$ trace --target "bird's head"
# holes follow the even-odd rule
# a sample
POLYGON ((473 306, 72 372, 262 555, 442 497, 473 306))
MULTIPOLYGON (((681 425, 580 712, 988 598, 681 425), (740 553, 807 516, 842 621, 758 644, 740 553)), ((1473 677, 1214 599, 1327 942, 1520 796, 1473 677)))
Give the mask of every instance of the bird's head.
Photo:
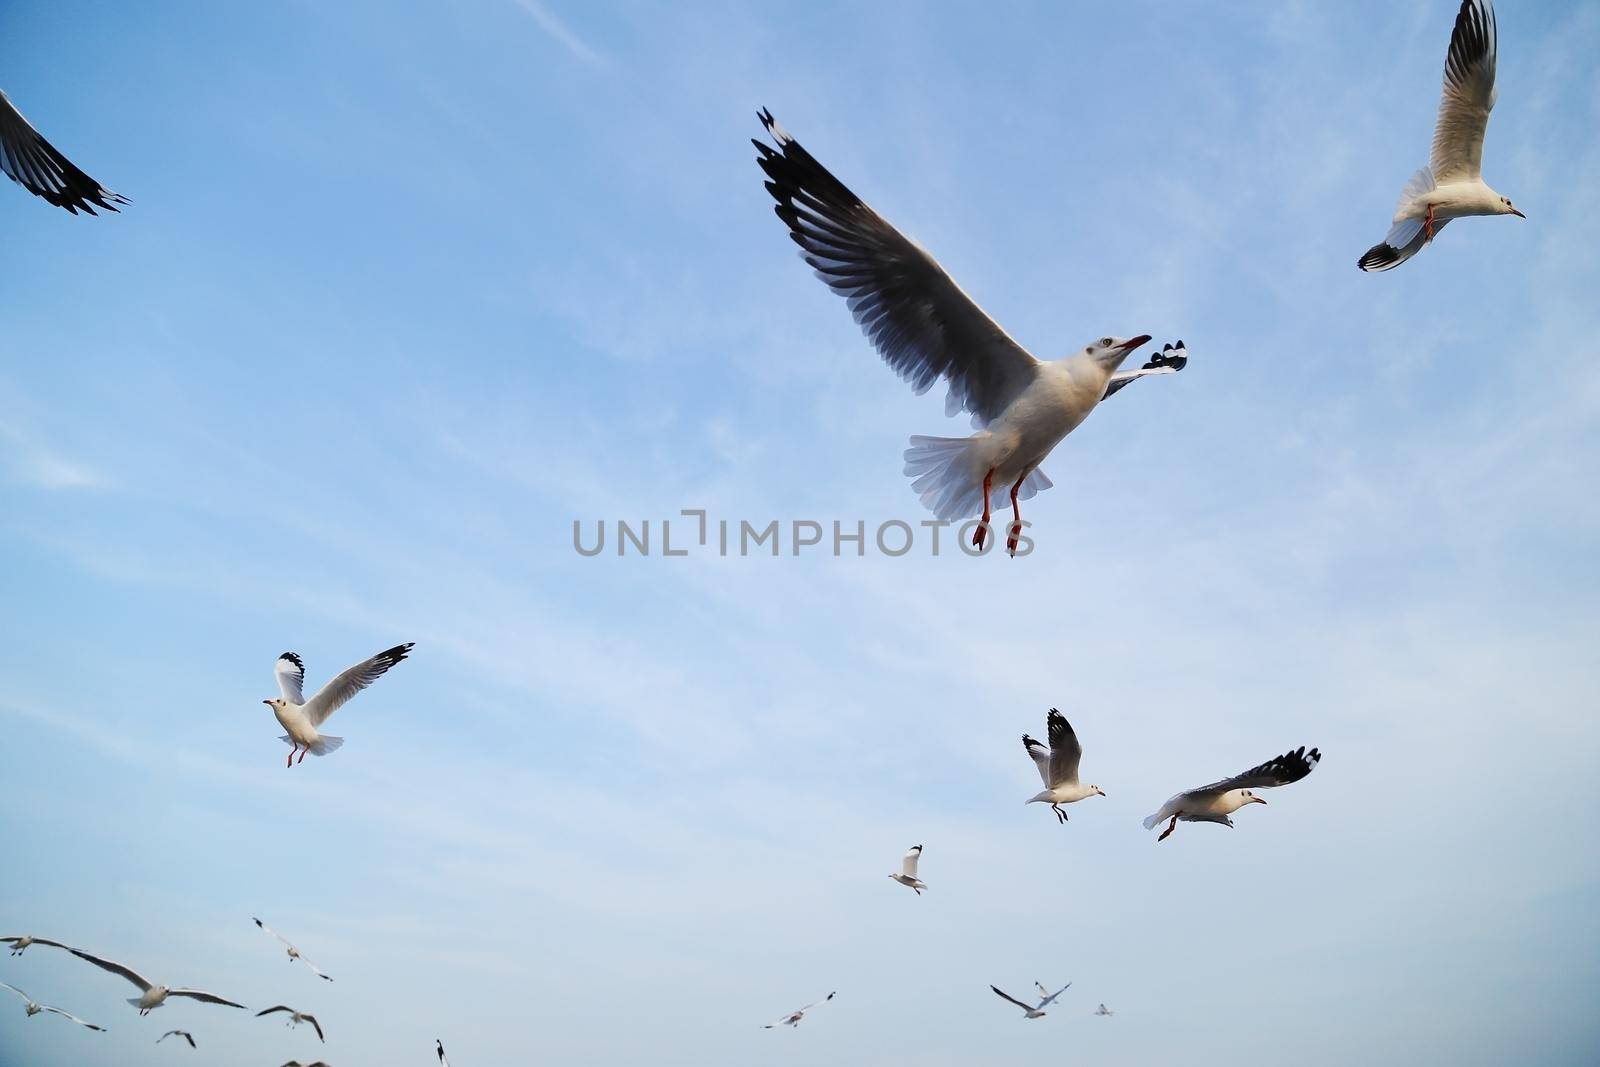
POLYGON ((1098 786, 1092 784, 1087 787, 1095 794, 1104 797, 1106 796, 1105 792, 1098 786))
POLYGON ((1499 197, 1500 213, 1514 215, 1520 218, 1527 218, 1521 211, 1514 207, 1510 199, 1506 197, 1499 197))
POLYGON ((287 706, 284 700, 280 698, 263 699, 263 703, 277 710, 282 710, 287 706))
POLYGON ((1247 789, 1241 791, 1243 803, 1247 805, 1253 803, 1266 804, 1265 800, 1254 793, 1253 791, 1247 789))
POLYGON ((1102 337, 1086 346, 1082 354, 1105 369, 1106 373, 1114 372, 1127 357, 1140 346, 1151 340, 1150 335, 1141 335, 1133 338, 1122 338, 1110 336, 1102 337))

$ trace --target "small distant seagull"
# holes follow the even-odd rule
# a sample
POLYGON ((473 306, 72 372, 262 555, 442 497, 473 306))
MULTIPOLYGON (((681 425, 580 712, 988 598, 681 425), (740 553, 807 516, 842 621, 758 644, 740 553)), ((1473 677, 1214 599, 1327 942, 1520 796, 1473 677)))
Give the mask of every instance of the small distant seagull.
POLYGON ((24 188, 55 206, 76 214, 81 210, 90 215, 96 215, 95 207, 114 212, 120 210, 114 205, 131 203, 128 199, 104 188, 95 180, 79 169, 40 135, 16 108, 4 92, 0 90, 0 170, 24 188))
POLYGON ((245 1009, 243 1005, 210 993, 192 989, 168 987, 154 984, 124 965, 97 957, 77 949, 70 949, 72 954, 104 970, 122 976, 143 991, 141 997, 128 999, 127 1003, 136 1007, 142 1016, 160 1006, 170 997, 183 997, 234 1008, 245 1009))
POLYGON ((814 1002, 788 1014, 772 1024, 765 1024, 764 1028, 770 1029, 782 1025, 797 1027, 807 1012, 833 999, 837 991, 830 993, 821 1000, 814 1002))
POLYGON ((280 1066, 283 1067, 331 1067, 327 1063, 319 1060, 309 1064, 304 1064, 296 1060, 291 1060, 280 1066))
POLYGON ((1115 1014, 1112 1010, 1108 1009, 1104 1003, 1101 1003, 1093 1014, 1097 1016, 1111 1016, 1115 1014))
POLYGON ((436 1039, 436 1051, 440 1064, 444 1067, 449 1067, 449 1063, 445 1055, 441 1040, 436 1039))
POLYGON ((1019 1000, 1002 991, 995 986, 991 985, 991 990, 1003 999, 1017 1006, 1023 1010, 1027 1019, 1035 1019, 1044 1017, 1047 1013, 1039 1008, 1019 1000))
POLYGON ((23 999, 25 1006, 25 1016, 31 1017, 42 1012, 56 1014, 91 1030, 104 1032, 104 1028, 81 1019, 59 1008, 34 1002, 30 996, 21 990, 4 982, 0 982, 0 987, 4 987, 23 999))
POLYGON ((1022 738, 1025 749, 1036 765, 1046 788, 1024 803, 1049 803, 1061 824, 1067 821, 1067 815, 1058 805, 1072 803, 1093 795, 1106 796, 1098 786, 1081 784, 1078 779, 1082 748, 1072 727, 1057 709, 1051 708, 1047 717, 1047 728, 1050 745, 1049 749, 1025 733, 1022 738))
POLYGON ((1036 980, 1035 985, 1039 992, 1042 999, 1035 1006, 1036 1010, 1045 1008, 1051 1004, 1064 992, 1070 987, 1071 981, 1053 994, 1041 983, 1036 980))
POLYGON ((1419 252, 1452 219, 1478 215, 1524 215, 1481 178, 1481 160, 1486 127, 1496 98, 1497 26, 1491 0, 1463 0, 1457 15, 1447 54, 1442 96, 1428 166, 1415 173, 1404 188, 1388 236, 1362 256, 1357 265, 1366 272, 1390 270, 1419 252))
POLYGON ((158 1039, 156 1043, 160 1043, 170 1036, 177 1036, 187 1041, 192 1049, 197 1046, 191 1033, 186 1030, 168 1030, 158 1039))
MULTIPOLYGON (((993 492, 1008 490, 1013 520, 1008 532, 1007 549, 1014 554, 1021 532, 1019 502, 1053 485, 1037 467, 1107 394, 1122 363, 1151 337, 1103 337, 1064 359, 1043 363, 1012 339, 950 278, 928 252, 894 228, 833 175, 763 109, 758 116, 777 147, 754 141, 776 212, 818 277, 846 300, 854 318, 882 358, 920 394, 942 377, 948 382, 946 415, 968 410, 980 432, 965 438, 912 436, 904 468, 922 502, 942 520, 959 522, 981 511, 982 521, 973 534, 973 544, 982 549, 988 532, 993 492)), ((1177 366, 1150 368, 1139 373, 1171 373, 1177 366)))
POLYGON ((298 961, 304 964, 319 977, 328 981, 332 981, 331 977, 326 974, 316 965, 303 956, 293 944, 267 926, 259 919, 252 917, 254 923, 261 929, 276 939, 286 947, 288 956, 291 961, 298 961))
POLYGON ((14 936, 0 937, 0 943, 9 943, 11 956, 19 956, 31 945, 40 945, 60 948, 71 952, 70 946, 51 940, 35 937, 31 935, 14 936))
POLYGON ((317 729, 339 708, 396 664, 403 660, 414 646, 413 641, 386 650, 346 670, 327 684, 309 702, 303 698, 304 665, 300 657, 292 652, 284 652, 276 662, 275 673, 283 696, 262 701, 272 708, 275 716, 288 733, 279 738, 292 746, 286 766, 293 764, 296 751, 302 763, 307 750, 320 757, 337 750, 343 743, 343 738, 320 734, 317 729))
POLYGON ((927 888, 926 884, 919 880, 917 872, 919 860, 923 849, 922 845, 918 844, 906 852, 902 859, 901 872, 888 875, 892 880, 914 889, 919 897, 923 890, 927 888))
POLYGON ((1306 778, 1320 760, 1320 753, 1315 747, 1308 752, 1303 746, 1235 776, 1173 796, 1154 814, 1144 819, 1143 824, 1147 830, 1170 818, 1171 822, 1157 839, 1163 840, 1174 831, 1177 822, 1213 822, 1232 827, 1231 813, 1251 803, 1266 804, 1265 800, 1255 795, 1253 790, 1286 785, 1306 778))
POLYGON ((284 1005, 278 1005, 256 1013, 257 1017, 260 1017, 279 1012, 286 1013, 290 1016, 287 1025, 296 1027, 303 1022, 311 1023, 318 1036, 320 1041, 325 1043, 325 1038, 317 1019, 311 1014, 302 1012, 284 1005))

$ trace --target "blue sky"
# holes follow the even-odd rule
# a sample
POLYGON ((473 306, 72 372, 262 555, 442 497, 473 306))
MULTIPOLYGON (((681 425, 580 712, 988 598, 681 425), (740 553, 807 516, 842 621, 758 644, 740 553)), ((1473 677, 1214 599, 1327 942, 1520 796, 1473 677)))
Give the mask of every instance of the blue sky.
POLYGON ((6 736, 0 926, 54 937, 259 1007, 288 1002, 319 1014, 329 1043, 224 1009, 174 1003, 138 1020, 120 981, 46 949, 0 961, 0 978, 111 1028, 97 1035, 0 1004, 0 1065, 165 1064, 188 1053, 153 1041, 171 1026, 194 1030, 207 1063, 427 1064, 439 1036, 456 1064, 963 1064, 1068 1055, 1093 1063, 1218 1062, 1245 1047, 1295 1047, 1305 1063, 1587 1063, 1600 1047, 1600 852, 1586 820, 1595 803, 1600 416, 1595 191, 1600 185, 1600 9, 1581 3, 1501 4, 1500 101, 1488 134, 1485 177, 1530 217, 1464 221, 1391 275, 1355 270, 1427 150, 1453 4, 871 5, 588 5, 482 0, 445 6, 8 4, 0 12, 0 87, 75 162, 135 202, 121 217, 73 220, 6 185, 0 291, 0 720, 6 736), (737 521, 923 519, 899 467, 907 434, 965 432, 880 365, 837 300, 796 261, 752 160, 760 105, 942 264, 1022 344, 1058 357, 1105 333, 1187 340, 1193 359, 1183 376, 1137 384, 1093 416, 1045 465, 1057 487, 1033 501, 1031 557, 579 558, 571 522, 669 517, 688 507, 737 521), (416 653, 333 720, 346 748, 288 772, 268 709, 276 653, 299 650, 312 682, 403 639, 416 653), (1225 828, 1188 825, 1159 847, 1137 824, 1167 796, 1304 743, 1324 750, 1318 771, 1225 828), (1085 774, 1107 791, 1057 827, 1016 738, 1063 708, 1085 743, 1085 774), (1075 984, 1046 1020, 1026 1024, 985 989, 1033 982, 1075 984), (251 915, 292 936, 337 982, 288 966, 251 915), (912 842, 926 845, 920 900, 884 878, 912 842), (758 1026, 835 988, 839 997, 793 1034, 758 1026))

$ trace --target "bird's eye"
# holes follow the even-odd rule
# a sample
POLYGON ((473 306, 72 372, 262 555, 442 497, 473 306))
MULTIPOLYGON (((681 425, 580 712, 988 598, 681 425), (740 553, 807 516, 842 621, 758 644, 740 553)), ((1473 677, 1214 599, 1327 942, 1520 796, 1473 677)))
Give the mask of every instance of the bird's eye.
POLYGON ((1105 337, 1100 340, 1100 347, 1110 347, 1114 344, 1114 339, 1110 337, 1105 337))

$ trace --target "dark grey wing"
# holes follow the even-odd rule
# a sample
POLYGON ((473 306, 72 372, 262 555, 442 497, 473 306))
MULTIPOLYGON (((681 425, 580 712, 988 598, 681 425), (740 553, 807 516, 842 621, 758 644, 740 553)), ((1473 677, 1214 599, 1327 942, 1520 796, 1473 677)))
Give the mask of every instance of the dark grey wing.
POLYGON ((169 991, 169 996, 184 997, 208 1003, 248 1010, 244 1005, 234 1002, 213 994, 197 990, 187 989, 173 989, 169 991))
POLYGON ((1020 1001, 1006 993, 991 984, 991 990, 1003 999, 1008 1001, 1026 1011, 1031 1011, 1036 1010, 1033 1006, 1020 1001))
POLYGON ((1494 104, 1497 55, 1497 29, 1495 15, 1490 0, 1463 0, 1457 16, 1447 54, 1441 101, 1430 156, 1430 168, 1439 184, 1480 178, 1482 149, 1488 121, 1494 104))
POLYGON ((51 204, 75 214, 80 210, 94 216, 96 207, 116 212, 116 204, 130 203, 126 198, 107 190, 73 164, 38 133, 14 106, 4 92, 0 90, 0 170, 23 187, 51 204))
POLYGON ((293 1014, 293 1009, 284 1005, 278 1005, 263 1010, 256 1013, 257 1018, 270 1014, 282 1012, 293 1014))
POLYGON ((121 976, 128 980, 144 992, 148 992, 152 988, 152 984, 142 976, 121 964, 100 958, 76 949, 68 948, 72 954, 104 970, 121 976))
POLYGON ((921 395, 942 377, 948 381, 947 414, 966 409, 983 425, 994 419, 1035 379, 1040 363, 1005 333, 950 278, 928 252, 895 229, 836 178, 775 121, 769 111, 758 115, 779 148, 753 141, 759 153, 758 163, 770 180, 764 185, 776 201, 775 211, 801 249, 803 258, 826 284, 847 301, 854 318, 884 360, 921 395))
POLYGON ((1309 775, 1321 758, 1319 750, 1313 747, 1309 752, 1302 747, 1267 761, 1240 774, 1191 791, 1189 795, 1200 794, 1218 794, 1237 789, 1255 789, 1276 787, 1299 781, 1309 775))
POLYGON ((314 1016, 307 1015, 303 1018, 312 1025, 319 1038, 320 1041, 325 1043, 325 1038, 320 1024, 314 1016))
POLYGON ((1169 343, 1142 366, 1134 369, 1118 371, 1112 375, 1102 399, 1108 399, 1137 378, 1158 374, 1172 374, 1183 370, 1187 363, 1188 357, 1183 341, 1179 340, 1175 345, 1169 343))
POLYGON ((436 1051, 441 1067, 450 1067, 442 1045, 442 1040, 436 1039, 436 1051))
POLYGON ((1071 725, 1057 709, 1051 708, 1047 719, 1048 735, 1050 743, 1050 779, 1049 784, 1052 788, 1064 784, 1077 783, 1082 752, 1081 745, 1071 725))

